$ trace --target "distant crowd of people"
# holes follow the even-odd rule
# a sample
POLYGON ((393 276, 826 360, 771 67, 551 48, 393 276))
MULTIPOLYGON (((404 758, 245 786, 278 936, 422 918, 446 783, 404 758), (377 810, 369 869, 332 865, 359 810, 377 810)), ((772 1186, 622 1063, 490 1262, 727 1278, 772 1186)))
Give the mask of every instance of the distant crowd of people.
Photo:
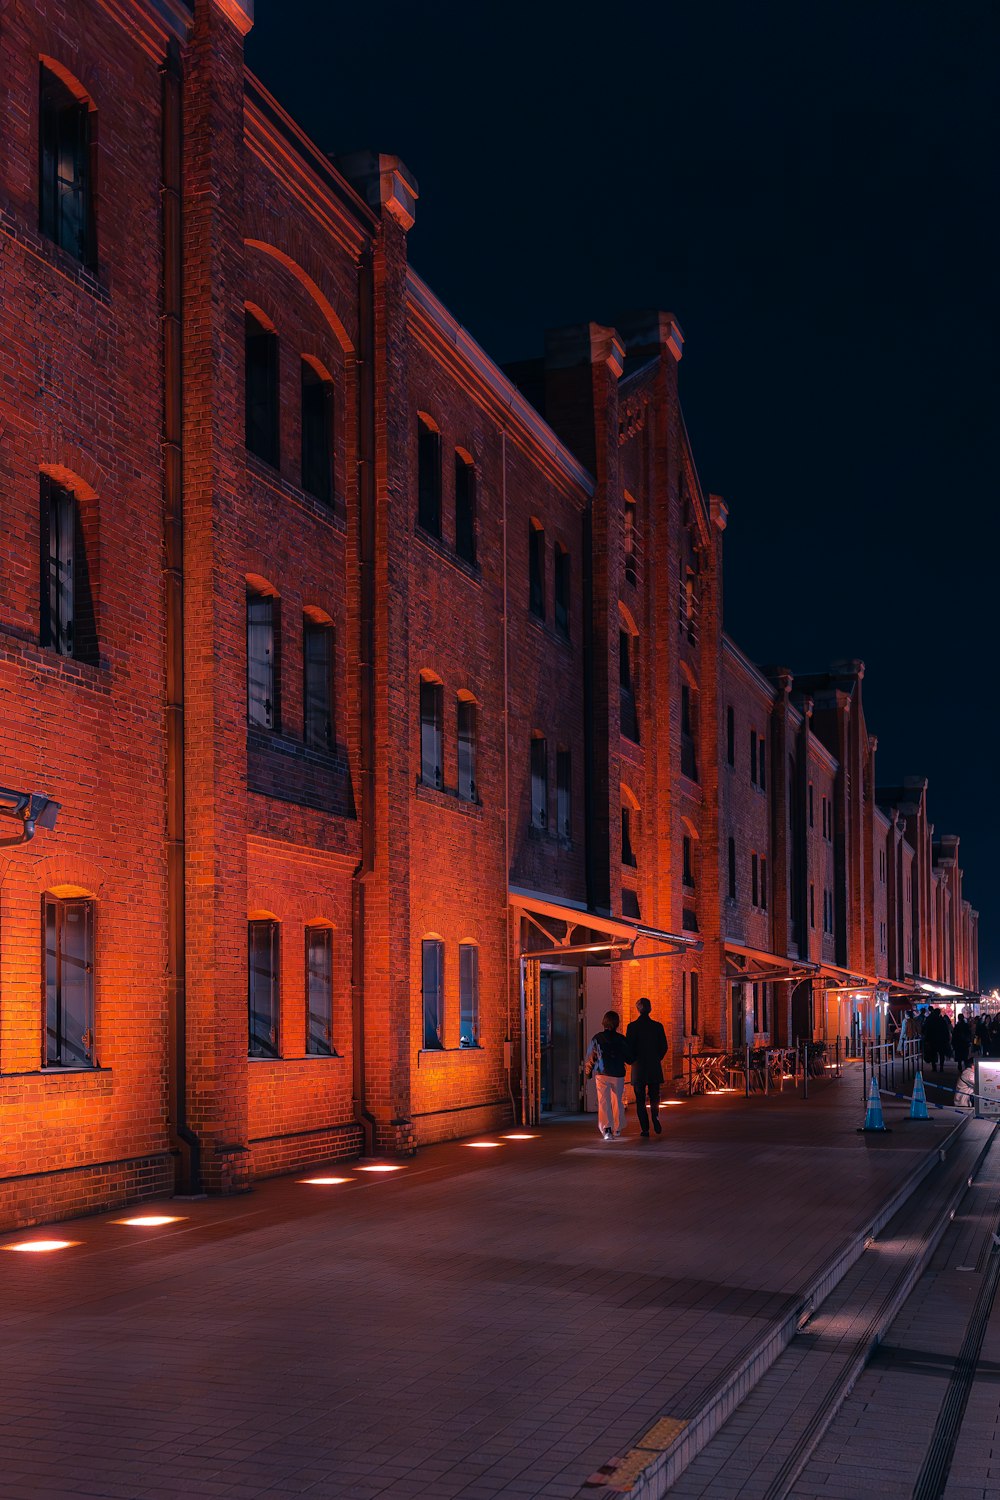
POLYGON ((904 1014, 900 1032, 900 1041, 919 1035, 926 1069, 941 1073, 947 1059, 953 1057, 960 1073, 969 1066, 974 1056, 1000 1057, 1000 1014, 972 1016, 968 1010, 962 1012, 953 1025, 946 1014, 937 1007, 930 1007, 921 1017, 915 1013, 904 1014))

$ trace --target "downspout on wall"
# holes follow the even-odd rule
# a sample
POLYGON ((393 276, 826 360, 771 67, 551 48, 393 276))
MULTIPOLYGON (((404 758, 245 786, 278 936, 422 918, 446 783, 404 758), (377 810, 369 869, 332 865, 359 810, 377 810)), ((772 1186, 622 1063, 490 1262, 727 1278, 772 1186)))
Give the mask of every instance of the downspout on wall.
POLYGON ((187 1121, 187 1034, 186 989, 184 711, 182 414, 183 410, 182 309, 182 75, 178 44, 171 40, 163 68, 162 181, 161 185, 163 276, 162 328, 164 379, 163 447, 164 480, 163 533, 165 599, 166 719, 167 992, 168 1008, 168 1114, 175 1160, 175 1192, 192 1196, 201 1193, 201 1143, 187 1121))
POLYGON ((373 266, 371 249, 364 250, 359 266, 358 414, 358 472, 359 648, 359 730, 361 859, 352 879, 352 1045, 353 1073, 352 1102, 354 1117, 363 1130, 365 1154, 373 1154, 376 1142, 376 1120, 366 1106, 365 1050, 365 960, 364 956, 366 886, 375 866, 375 557, 376 535, 375 445, 374 312, 373 266))

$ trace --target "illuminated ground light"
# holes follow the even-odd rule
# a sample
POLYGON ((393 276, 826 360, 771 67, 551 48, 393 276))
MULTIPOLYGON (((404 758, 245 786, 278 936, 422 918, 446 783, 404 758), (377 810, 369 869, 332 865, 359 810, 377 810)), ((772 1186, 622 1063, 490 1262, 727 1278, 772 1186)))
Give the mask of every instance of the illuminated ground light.
POLYGON ((389 1173, 405 1169, 402 1165, 385 1163, 377 1163, 375 1164, 359 1166, 357 1170, 366 1172, 381 1173, 389 1173))
POLYGON ((25 1252, 47 1252, 65 1249, 79 1244, 79 1241, 51 1240, 39 1240, 25 1241, 4 1246, 3 1248, 10 1251, 25 1252))
POLYGON ((681 1106, 687 1101, 680 1099, 671 1099, 669 1100, 661 1100, 659 1103, 659 1108, 668 1107, 676 1107, 681 1106))
POLYGON ((349 1177, 316 1177, 309 1179, 302 1179, 298 1180, 301 1185, 313 1185, 326 1186, 346 1184, 354 1180, 349 1177))
POLYGON ((463 1143, 466 1147, 476 1149, 492 1149, 501 1147, 501 1142, 497 1141, 472 1141, 463 1143))
POLYGON ((506 1133, 503 1138, 507 1140, 530 1140, 538 1138, 537 1134, 525 1133, 506 1133))
POLYGON ((185 1216, 150 1215, 123 1219, 111 1222, 124 1226, 143 1227, 160 1227, 170 1224, 185 1221, 185 1216))

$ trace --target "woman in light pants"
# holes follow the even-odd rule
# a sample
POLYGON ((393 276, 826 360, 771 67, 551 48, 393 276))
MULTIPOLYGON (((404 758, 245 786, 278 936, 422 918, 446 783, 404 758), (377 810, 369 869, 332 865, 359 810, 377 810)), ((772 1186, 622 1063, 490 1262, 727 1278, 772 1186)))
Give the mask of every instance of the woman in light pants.
POLYGON ((624 1110, 623 1099, 627 1064, 632 1060, 631 1050, 619 1032, 620 1018, 617 1012, 608 1011, 603 1018, 603 1030, 592 1038, 585 1062, 586 1078, 594 1078, 597 1093, 599 1130, 605 1140, 619 1138, 622 1131, 624 1110))

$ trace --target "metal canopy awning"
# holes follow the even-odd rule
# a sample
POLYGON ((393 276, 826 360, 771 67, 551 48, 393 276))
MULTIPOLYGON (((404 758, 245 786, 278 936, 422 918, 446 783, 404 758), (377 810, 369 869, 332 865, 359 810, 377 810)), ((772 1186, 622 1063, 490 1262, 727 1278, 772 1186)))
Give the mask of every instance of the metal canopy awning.
POLYGON ((980 993, 955 985, 949 985, 939 981, 928 979, 919 975, 912 977, 911 983, 919 994, 919 998, 931 997, 950 1002, 961 1000, 974 1001, 982 1000, 980 993))
POLYGON ((549 947, 522 952, 521 959, 536 959, 555 956, 571 955, 583 958, 590 954, 595 962, 608 962, 622 959, 637 960, 672 956, 682 952, 702 952, 703 940, 688 933, 674 933, 643 923, 608 916, 567 900, 554 900, 549 896, 521 888, 509 887, 509 904, 523 914, 547 941, 549 947), (598 941, 573 941, 573 933, 578 927, 598 936, 598 941), (645 939, 661 946, 652 952, 636 952, 636 945, 645 939), (561 934, 555 930, 556 924, 563 924, 565 930, 561 934))
POLYGON ((874 990, 881 987, 876 979, 850 971, 839 966, 824 962, 819 965, 819 972, 821 979, 832 981, 824 986, 829 990, 874 990))
POLYGON ((727 979, 739 982, 799 982, 819 972, 819 966, 812 961, 795 959, 787 955, 781 955, 726 941, 725 946, 727 969, 727 979))

